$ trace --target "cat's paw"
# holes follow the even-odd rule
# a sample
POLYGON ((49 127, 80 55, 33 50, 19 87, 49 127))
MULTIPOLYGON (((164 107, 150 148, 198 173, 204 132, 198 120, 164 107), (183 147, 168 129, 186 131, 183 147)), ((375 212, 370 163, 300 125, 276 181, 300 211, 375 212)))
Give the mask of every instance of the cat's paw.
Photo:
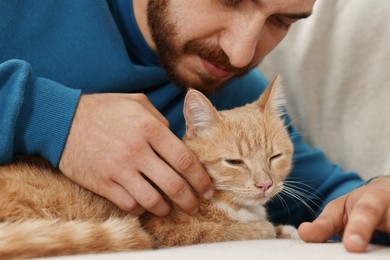
POLYGON ((288 225, 280 225, 275 227, 277 238, 286 239, 300 239, 298 232, 298 231, 294 226, 288 225))

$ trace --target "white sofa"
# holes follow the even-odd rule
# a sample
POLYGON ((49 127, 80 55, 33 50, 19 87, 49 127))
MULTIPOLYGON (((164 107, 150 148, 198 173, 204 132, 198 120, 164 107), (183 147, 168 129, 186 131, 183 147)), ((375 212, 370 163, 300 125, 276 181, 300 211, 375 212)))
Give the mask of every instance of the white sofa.
MULTIPOLYGON (((386 119, 390 111, 390 29, 390 0, 317 0, 313 16, 306 21, 300 22, 293 27, 290 34, 260 68, 271 78, 280 72, 287 88, 289 111, 297 127, 303 131, 304 138, 312 144, 325 150, 331 159, 349 170, 356 170, 366 177, 390 172, 390 120, 386 119)), ((390 247, 370 246, 366 254, 354 254, 346 252, 341 243, 307 244, 299 240, 258 240, 199 245, 161 250, 111 254, 89 255, 65 257, 56 259, 82 260, 87 259, 150 259, 157 260, 226 259, 286 259, 290 260, 315 259, 323 260, 336 259, 368 259, 373 260, 390 259, 390 247)))
POLYGON ((50 258, 47 260, 106 260, 104 259, 119 260, 137 259, 148 260, 238 260, 250 259, 263 260, 300 260, 304 259, 323 260, 355 260, 359 259, 368 260, 390 260, 390 247, 386 247, 371 245, 366 253, 362 254, 347 253, 340 243, 312 244, 308 244, 298 240, 257 240, 255 241, 243 241, 209 244, 150 251, 144 251, 125 253, 90 255, 50 258))

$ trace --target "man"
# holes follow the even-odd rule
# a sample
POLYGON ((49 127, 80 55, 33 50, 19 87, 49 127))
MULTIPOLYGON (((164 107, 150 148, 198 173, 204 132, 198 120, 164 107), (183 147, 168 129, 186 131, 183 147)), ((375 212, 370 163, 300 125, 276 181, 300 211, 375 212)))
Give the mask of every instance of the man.
MULTIPOLYGON (((291 24, 311 14, 315 0, 265 0, 261 1, 243 0, 150 0, 118 1, 42 1, 0 2, 0 27, 2 34, 0 45, 0 82, 1 122, 0 161, 5 164, 18 154, 43 156, 73 181, 110 200, 126 211, 138 215, 146 210, 160 216, 169 213, 170 205, 155 187, 189 214, 196 214, 198 207, 196 194, 210 200, 214 189, 196 157, 179 141, 184 132, 184 121, 181 111, 185 88, 194 87, 209 95, 214 105, 220 109, 243 105, 257 98, 266 86, 265 80, 254 68, 285 36, 291 24)), ((363 188, 355 189, 363 183, 356 174, 343 172, 326 160, 322 153, 305 145, 290 125, 289 130, 295 146, 295 166, 290 178, 305 181, 317 195, 323 194, 323 201, 314 196, 303 199, 303 203, 290 205, 286 210, 276 202, 270 203, 270 214, 275 222, 289 222, 297 225, 303 221, 313 219, 304 205, 324 204, 352 190, 357 190, 330 204, 316 223, 303 225, 300 230, 303 238, 308 241, 322 241, 343 230, 345 225, 344 240, 347 250, 363 252, 375 228, 385 230, 390 199, 371 192, 379 189, 388 190, 390 184, 387 179, 375 180, 363 188), (368 194, 381 201, 377 206, 379 211, 369 215, 360 205, 369 205, 364 201, 368 194), (367 228, 363 230, 358 226, 363 223, 367 228)))

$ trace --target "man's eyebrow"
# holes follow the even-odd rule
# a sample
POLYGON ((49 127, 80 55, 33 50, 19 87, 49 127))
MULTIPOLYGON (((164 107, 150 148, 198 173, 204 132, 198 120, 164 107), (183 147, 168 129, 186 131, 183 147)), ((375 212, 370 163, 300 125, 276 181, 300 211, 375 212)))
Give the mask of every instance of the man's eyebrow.
MULTIPOLYGON (((296 13, 279 13, 275 15, 277 15, 286 17, 292 19, 297 20, 301 19, 305 19, 309 17, 312 13, 312 10, 309 10, 311 11, 296 13)), ((264 6, 263 0, 252 0, 252 1, 261 6, 264 6)))

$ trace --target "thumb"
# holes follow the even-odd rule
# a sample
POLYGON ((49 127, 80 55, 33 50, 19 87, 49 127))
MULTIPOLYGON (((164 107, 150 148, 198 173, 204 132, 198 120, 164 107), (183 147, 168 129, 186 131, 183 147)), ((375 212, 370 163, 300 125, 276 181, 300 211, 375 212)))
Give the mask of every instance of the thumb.
POLYGON ((311 223, 307 222, 301 224, 298 229, 299 236, 306 242, 319 243, 327 241, 331 237, 336 234, 340 234, 344 228, 344 222, 343 218, 344 214, 344 207, 346 199, 346 195, 331 202, 325 207, 323 211, 318 218, 311 223))

